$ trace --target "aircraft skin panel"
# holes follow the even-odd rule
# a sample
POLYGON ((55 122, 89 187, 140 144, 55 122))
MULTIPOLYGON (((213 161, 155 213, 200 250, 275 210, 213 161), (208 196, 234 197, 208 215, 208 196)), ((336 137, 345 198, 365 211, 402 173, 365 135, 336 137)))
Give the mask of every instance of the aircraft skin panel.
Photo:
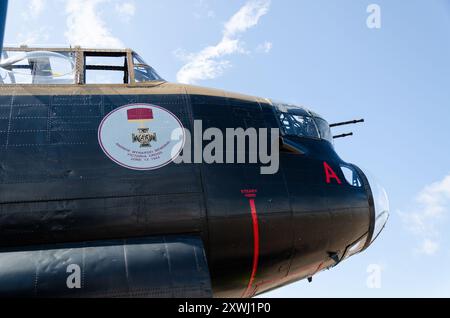
POLYGON ((203 245, 201 238, 194 236, 164 236, 139 239, 118 240, 60 245, 17 251, 0 251, 0 262, 2 266, 0 273, 0 297, 55 298, 76 298, 80 297, 107 298, 145 297, 158 298, 207 298, 212 297, 211 281, 203 245))
POLYGON ((125 169, 106 157, 99 145, 97 134, 100 123, 105 116, 113 110, 124 105, 136 103, 146 103, 160 106, 176 114, 185 128, 191 129, 191 119, 185 95, 113 95, 65 96, 0 96, 0 146, 1 150, 0 157, 3 168, 0 172, 0 203, 29 202, 56 200, 70 200, 84 198, 143 196, 202 193, 198 167, 194 165, 170 165, 164 169, 155 170, 150 173, 125 169))
POLYGON ((203 202, 203 196, 198 194, 181 194, 179 195, 144 196, 135 197, 84 199, 2 204, 0 210, 2 222, 1 228, 1 246, 28 246, 38 244, 47 244, 78 241, 82 238, 89 241, 118 238, 129 238, 170 233, 174 235, 186 233, 200 233, 205 231, 204 219, 206 214, 203 202))

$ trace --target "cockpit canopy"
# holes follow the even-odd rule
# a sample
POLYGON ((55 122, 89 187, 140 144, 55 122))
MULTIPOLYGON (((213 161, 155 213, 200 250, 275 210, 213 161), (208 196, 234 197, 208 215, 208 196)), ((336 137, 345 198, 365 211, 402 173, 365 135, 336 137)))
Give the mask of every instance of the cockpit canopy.
POLYGON ((289 104, 275 102, 273 104, 279 121, 282 134, 286 136, 291 136, 307 138, 322 139, 334 144, 333 137, 328 122, 317 114, 301 107, 289 104))
POLYGON ((67 84, 134 84, 165 81, 137 54, 130 50, 101 50, 76 48, 62 49, 42 49, 23 47, 19 48, 4 48, 0 65, 0 84, 58 85, 67 84))

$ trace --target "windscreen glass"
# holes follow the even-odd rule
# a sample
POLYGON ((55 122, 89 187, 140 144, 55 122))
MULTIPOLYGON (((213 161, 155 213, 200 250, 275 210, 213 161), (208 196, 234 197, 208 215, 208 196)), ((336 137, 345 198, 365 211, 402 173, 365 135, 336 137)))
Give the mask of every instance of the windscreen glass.
POLYGON ((320 138, 328 141, 333 144, 334 141, 329 124, 328 123, 328 122, 321 118, 315 117, 314 119, 318 128, 320 134, 320 138))
POLYGON ((61 52, 39 51, 28 52, 8 51, 4 51, 2 55, 2 59, 0 63, 0 84, 75 84, 75 52, 61 52))
POLYGON ((279 121, 281 130, 284 135, 288 136, 292 136, 312 138, 319 138, 319 133, 313 118, 305 109, 292 105, 277 103, 274 104, 277 117, 279 121))
POLYGON ((135 76, 135 81, 138 83, 156 81, 164 81, 151 66, 147 65, 143 59, 138 55, 135 52, 133 55, 134 70, 135 76))

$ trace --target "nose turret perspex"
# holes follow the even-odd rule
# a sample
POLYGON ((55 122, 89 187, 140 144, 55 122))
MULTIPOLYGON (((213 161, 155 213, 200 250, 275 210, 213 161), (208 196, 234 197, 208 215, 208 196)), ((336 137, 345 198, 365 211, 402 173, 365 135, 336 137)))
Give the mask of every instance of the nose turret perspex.
POLYGON ((386 225, 390 215, 390 210, 389 199, 387 193, 385 189, 377 179, 369 173, 365 173, 369 183, 371 189, 374 202, 375 218, 375 222, 373 234, 370 243, 374 242, 382 232, 386 225))

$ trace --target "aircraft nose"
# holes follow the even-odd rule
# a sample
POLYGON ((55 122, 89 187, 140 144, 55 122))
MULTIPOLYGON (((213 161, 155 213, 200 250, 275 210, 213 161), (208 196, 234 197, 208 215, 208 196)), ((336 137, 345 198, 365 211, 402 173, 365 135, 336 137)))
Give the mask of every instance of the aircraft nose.
POLYGON ((374 229, 372 237, 370 244, 372 244, 378 237, 385 227, 389 218, 390 214, 389 198, 385 189, 377 179, 370 174, 365 173, 369 183, 373 198, 375 214, 374 229))

